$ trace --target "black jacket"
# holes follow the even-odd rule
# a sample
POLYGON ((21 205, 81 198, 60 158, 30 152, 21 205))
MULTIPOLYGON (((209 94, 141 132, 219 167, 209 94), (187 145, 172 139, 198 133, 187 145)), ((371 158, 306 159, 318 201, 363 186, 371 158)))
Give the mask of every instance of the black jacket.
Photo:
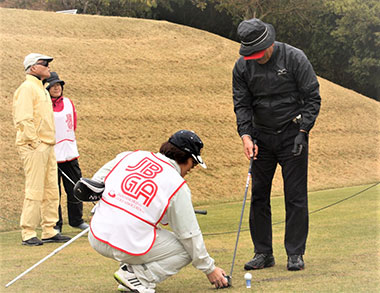
POLYGON ((233 92, 234 110, 236 115, 238 132, 240 136, 245 134, 254 135, 254 130, 274 133, 278 133, 285 129, 288 124, 299 114, 302 114, 302 121, 299 129, 310 131, 314 124, 319 112, 321 100, 319 93, 319 84, 315 73, 305 54, 300 50, 287 44, 279 42, 275 42, 273 53, 269 61, 264 64, 259 64, 254 60, 246 60, 242 57, 236 61, 233 71, 233 92))

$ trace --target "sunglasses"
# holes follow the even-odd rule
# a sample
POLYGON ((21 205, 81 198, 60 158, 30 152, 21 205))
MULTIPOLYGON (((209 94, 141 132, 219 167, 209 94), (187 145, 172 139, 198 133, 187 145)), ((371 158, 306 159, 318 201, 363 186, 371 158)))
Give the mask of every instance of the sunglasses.
POLYGON ((46 67, 50 66, 49 65, 49 62, 47 61, 43 61, 39 63, 35 63, 34 65, 40 65, 46 67))
POLYGON ((198 162, 193 158, 192 157, 193 167, 193 168, 197 166, 198 164, 198 162))

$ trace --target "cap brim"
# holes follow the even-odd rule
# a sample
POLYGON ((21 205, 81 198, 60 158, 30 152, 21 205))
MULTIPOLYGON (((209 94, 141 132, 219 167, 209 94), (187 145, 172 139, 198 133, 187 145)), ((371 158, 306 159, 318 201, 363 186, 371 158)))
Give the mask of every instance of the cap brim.
POLYGON ((46 85, 46 89, 48 89, 48 90, 54 85, 58 83, 60 83, 62 87, 65 83, 65 82, 61 80, 55 80, 51 82, 49 82, 51 83, 47 82, 48 84, 46 85))
POLYGON ((41 57, 37 59, 39 60, 45 60, 49 62, 50 62, 55 58, 48 56, 41 56, 41 57))
POLYGON ((207 169, 207 166, 204 162, 200 155, 196 156, 197 155, 192 154, 192 157, 196 160, 199 165, 205 169, 207 169))
POLYGON ((253 53, 254 54, 248 56, 244 56, 244 60, 253 60, 262 58, 265 54, 266 49, 260 51, 253 53))

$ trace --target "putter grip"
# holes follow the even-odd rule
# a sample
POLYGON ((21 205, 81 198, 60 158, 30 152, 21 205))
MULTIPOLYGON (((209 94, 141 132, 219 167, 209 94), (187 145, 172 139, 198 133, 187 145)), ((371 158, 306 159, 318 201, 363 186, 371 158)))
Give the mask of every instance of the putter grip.
POLYGON ((254 158, 255 157, 251 157, 250 160, 249 169, 248 173, 251 174, 252 174, 252 169, 254 158))

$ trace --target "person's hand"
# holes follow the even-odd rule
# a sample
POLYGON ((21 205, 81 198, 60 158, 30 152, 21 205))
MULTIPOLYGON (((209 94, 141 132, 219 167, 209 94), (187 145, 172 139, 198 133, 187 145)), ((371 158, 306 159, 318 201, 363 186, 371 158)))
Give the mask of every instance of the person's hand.
POLYGON ((307 147, 307 136, 308 136, 307 132, 302 131, 301 130, 295 138, 294 142, 294 146, 292 152, 294 155, 295 156, 299 156, 302 152, 303 149, 307 147))
POLYGON ((251 136, 246 135, 242 137, 243 145, 244 152, 247 158, 250 160, 251 157, 254 157, 254 160, 258 159, 256 158, 258 153, 258 147, 256 143, 254 143, 250 137, 251 136))
POLYGON ((216 285, 214 286, 218 289, 221 288, 228 287, 228 282, 226 278, 225 279, 226 274, 223 269, 219 268, 220 267, 215 267, 214 271, 206 275, 211 284, 216 285))
POLYGON ((34 141, 29 143, 28 146, 32 149, 34 150, 38 148, 37 147, 41 144, 41 141, 40 140, 36 140, 34 141))

